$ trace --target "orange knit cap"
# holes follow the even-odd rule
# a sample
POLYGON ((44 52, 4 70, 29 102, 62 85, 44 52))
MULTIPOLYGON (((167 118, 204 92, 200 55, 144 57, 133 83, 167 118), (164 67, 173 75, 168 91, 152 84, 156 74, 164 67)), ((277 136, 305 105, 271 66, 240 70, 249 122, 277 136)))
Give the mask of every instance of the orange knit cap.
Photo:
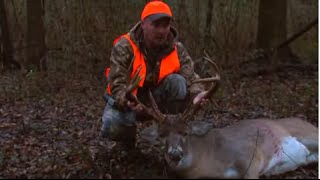
POLYGON ((148 17, 152 15, 152 20, 154 20, 158 19, 162 17, 167 17, 172 18, 172 14, 171 10, 169 6, 163 2, 159 0, 154 0, 147 3, 142 12, 141 16, 141 20, 143 20, 147 17, 148 17))

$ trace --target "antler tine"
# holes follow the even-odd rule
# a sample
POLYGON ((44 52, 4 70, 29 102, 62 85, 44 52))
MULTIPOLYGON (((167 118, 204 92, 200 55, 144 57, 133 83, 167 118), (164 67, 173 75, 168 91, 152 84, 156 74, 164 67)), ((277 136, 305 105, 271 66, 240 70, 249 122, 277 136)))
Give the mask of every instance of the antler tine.
POLYGON ((159 117, 160 123, 164 121, 165 119, 165 115, 161 113, 161 112, 158 107, 154 98, 151 91, 150 92, 150 88, 148 92, 149 93, 149 97, 152 107, 154 111, 157 115, 159 117))
MULTIPOLYGON (((195 80, 191 83, 201 83, 206 82, 204 83, 210 82, 212 83, 208 90, 207 91, 206 95, 202 98, 206 98, 208 97, 217 90, 219 83, 220 79, 221 79, 220 75, 220 71, 217 65, 211 60, 206 52, 205 53, 207 57, 204 57, 212 66, 214 70, 216 73, 216 75, 215 76, 210 78, 206 78, 195 80)), ((199 101, 198 101, 199 103, 201 102, 199 101)))
MULTIPOLYGON (((191 102, 185 110, 182 115, 182 119, 187 120, 189 116, 193 115, 199 108, 202 99, 205 99, 209 97, 218 89, 220 80, 221 78, 220 76, 220 72, 217 66, 210 58, 206 57, 204 57, 206 60, 210 62, 216 72, 216 75, 213 77, 208 78, 204 78, 192 81, 191 83, 211 83, 210 87, 209 88, 206 92, 203 97, 194 104, 191 102)), ((208 56, 207 53, 206 55, 208 56)))
MULTIPOLYGON (((147 107, 142 103, 140 102, 136 96, 132 93, 134 89, 136 89, 138 86, 142 78, 142 77, 139 76, 139 74, 142 68, 142 66, 139 66, 139 67, 135 73, 134 73, 133 77, 127 87, 126 92, 126 96, 128 99, 129 100, 141 105, 143 109, 144 110, 145 110, 147 114, 151 115, 155 120, 162 122, 165 118, 166 117, 162 114, 161 113, 157 107, 153 97, 149 98, 151 99, 151 101, 153 100, 152 104, 153 109, 151 109, 147 107)), ((150 91, 149 92, 149 97, 150 97, 150 93, 152 97, 152 95, 150 91)))
POLYGON ((158 112, 157 112, 153 109, 151 109, 147 107, 142 103, 141 103, 135 95, 132 95, 132 96, 131 100, 142 106, 143 110, 145 110, 145 112, 151 116, 157 121, 161 123, 162 122, 165 120, 165 117, 158 114, 158 112))

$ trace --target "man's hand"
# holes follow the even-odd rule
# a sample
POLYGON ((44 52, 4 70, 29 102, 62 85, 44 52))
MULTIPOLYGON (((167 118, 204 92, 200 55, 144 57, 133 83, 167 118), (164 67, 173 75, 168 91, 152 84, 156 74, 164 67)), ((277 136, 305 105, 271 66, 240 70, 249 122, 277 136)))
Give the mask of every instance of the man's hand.
POLYGON ((142 105, 136 103, 131 101, 128 101, 127 104, 132 110, 138 112, 142 112, 143 110, 143 109, 142 105))
POLYGON ((207 103, 208 101, 208 99, 203 97, 208 93, 208 91, 204 91, 198 94, 197 95, 193 100, 193 104, 197 104, 200 100, 201 101, 200 104, 201 106, 207 103))
POLYGON ((124 107, 128 107, 132 109, 134 111, 138 112, 142 112, 143 110, 143 109, 142 105, 138 104, 135 102, 128 100, 128 98, 127 98, 125 93, 123 93, 119 96, 120 98, 118 100, 119 105, 124 108, 124 107))

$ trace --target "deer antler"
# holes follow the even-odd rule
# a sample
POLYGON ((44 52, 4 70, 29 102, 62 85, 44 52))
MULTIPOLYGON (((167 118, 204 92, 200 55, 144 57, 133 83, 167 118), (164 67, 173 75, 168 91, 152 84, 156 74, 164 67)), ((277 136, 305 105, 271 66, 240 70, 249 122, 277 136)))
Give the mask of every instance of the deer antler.
POLYGON ((154 99, 154 98, 151 91, 150 92, 150 88, 148 92, 149 93, 149 97, 152 107, 152 108, 159 118, 158 118, 160 123, 161 123, 165 120, 166 116, 163 114, 162 114, 157 105, 155 100, 154 99))
MULTIPOLYGON (((151 115, 154 119, 160 123, 164 122, 166 118, 166 115, 162 114, 158 107, 150 90, 148 91, 151 104, 151 108, 147 107, 142 103, 139 101, 137 97, 133 94, 133 90, 137 88, 142 78, 138 75, 141 69, 141 65, 135 73, 128 86, 126 90, 126 95, 128 99, 129 100, 141 105, 143 109, 147 114, 151 115)), ((194 104, 193 105, 192 101, 182 114, 181 117, 184 120, 188 119, 188 117, 192 115, 199 109, 202 98, 203 99, 209 98, 218 88, 219 83, 220 79, 220 73, 218 68, 216 64, 211 60, 207 54, 205 55, 208 57, 204 57, 213 67, 216 73, 216 75, 212 77, 208 78, 205 78, 192 81, 191 84, 198 83, 211 83, 210 87, 209 88, 206 92, 203 97, 194 104)))
POLYGON ((192 101, 191 102, 182 114, 181 119, 186 120, 191 116, 199 109, 202 99, 204 99, 208 98, 218 89, 220 80, 220 72, 217 66, 209 57, 206 53, 205 53, 207 57, 203 57, 213 66, 214 71, 215 69, 216 75, 214 76, 209 78, 205 78, 192 81, 191 84, 198 83, 211 83, 210 87, 209 88, 201 99, 199 99, 194 105, 192 101))
POLYGON ((149 108, 139 101, 137 97, 132 93, 134 89, 136 89, 138 86, 142 78, 142 77, 139 76, 139 72, 141 71, 142 66, 139 66, 139 67, 136 72, 135 72, 133 77, 127 87, 126 92, 126 96, 128 99, 129 100, 141 105, 144 111, 148 114, 152 116, 153 118, 161 123, 162 122, 165 120, 165 115, 162 114, 158 108, 150 90, 149 91, 149 98, 151 102, 152 108, 149 108))

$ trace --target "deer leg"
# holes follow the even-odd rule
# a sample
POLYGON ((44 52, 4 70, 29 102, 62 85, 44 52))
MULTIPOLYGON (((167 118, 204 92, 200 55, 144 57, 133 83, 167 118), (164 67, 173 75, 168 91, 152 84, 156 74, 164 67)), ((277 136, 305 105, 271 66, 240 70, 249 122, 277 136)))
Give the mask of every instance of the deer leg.
POLYGON ((297 140, 306 147, 310 152, 310 153, 307 157, 307 163, 317 162, 318 160, 318 140, 316 139, 300 139, 302 140, 297 140))
POLYGON ((299 139, 297 140, 301 142, 299 143, 301 143, 305 146, 306 146, 307 149, 312 152, 318 152, 318 140, 316 139, 299 139))

